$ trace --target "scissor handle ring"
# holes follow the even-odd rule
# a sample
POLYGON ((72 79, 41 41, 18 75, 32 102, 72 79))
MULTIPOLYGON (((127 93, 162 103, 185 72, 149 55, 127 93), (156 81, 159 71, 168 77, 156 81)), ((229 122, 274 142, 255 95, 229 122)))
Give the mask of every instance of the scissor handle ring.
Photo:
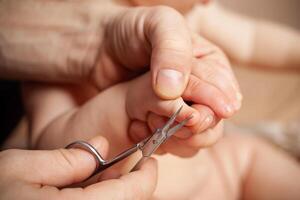
POLYGON ((95 175, 99 170, 101 166, 105 164, 105 161, 97 150, 92 145, 87 142, 83 141, 76 141, 71 143, 65 147, 66 149, 75 148, 81 149, 86 151, 92 154, 96 161, 96 167, 92 175, 91 176, 95 175))

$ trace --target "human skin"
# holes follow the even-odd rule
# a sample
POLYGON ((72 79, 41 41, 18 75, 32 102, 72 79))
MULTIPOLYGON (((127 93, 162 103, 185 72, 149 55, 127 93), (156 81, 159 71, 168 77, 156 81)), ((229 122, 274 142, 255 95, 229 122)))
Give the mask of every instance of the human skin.
POLYGON ((190 28, 220 47, 234 62, 248 66, 252 66, 260 68, 279 70, 295 70, 299 71, 300 67, 300 35, 299 31, 285 25, 270 21, 245 16, 242 14, 233 12, 220 5, 217 1, 213 1, 204 5, 198 1, 198 3, 193 9, 186 12, 185 16, 190 28))
MULTIPOLYGON (((156 189, 153 196, 148 196, 147 188, 143 189, 136 189, 142 186, 147 186, 156 176, 150 175, 150 180, 147 174, 155 172, 155 168, 150 167, 144 168, 138 173, 126 175, 127 178, 115 179, 109 181, 97 183, 91 187, 80 189, 58 189, 51 184, 51 186, 45 186, 41 189, 36 187, 36 183, 41 184, 39 181, 35 181, 33 187, 30 181, 36 179, 41 180, 36 176, 24 176, 24 172, 29 164, 21 161, 27 160, 31 161, 29 171, 32 171, 32 163, 39 163, 39 167, 35 171, 44 170, 41 174, 45 175, 45 172, 49 172, 49 177, 42 180, 55 182, 60 185, 69 181, 75 179, 68 178, 71 174, 64 174, 71 171, 69 170, 59 173, 57 166, 65 166, 61 163, 67 163, 67 169, 71 163, 66 161, 64 156, 61 156, 61 152, 57 150, 53 151, 36 151, 34 155, 27 151, 13 150, 0 153, 0 166, 1 170, 6 172, 1 177, 2 182, 1 191, 2 197, 11 197, 11 199, 15 199, 22 195, 22 199, 40 199, 46 195, 53 198, 78 199, 82 198, 97 199, 100 194, 103 199, 109 199, 114 197, 118 199, 122 199, 116 191, 122 192, 122 195, 127 194, 129 199, 134 199, 141 196, 139 194, 146 199, 197 199, 201 198, 208 199, 256 199, 260 200, 267 199, 298 199, 299 195, 299 184, 300 172, 299 163, 284 152, 257 138, 250 136, 235 134, 227 134, 221 141, 211 148, 205 149, 201 151, 193 157, 188 159, 183 159, 170 155, 156 156, 159 162, 158 181, 156 189), (53 168, 49 169, 53 163, 48 164, 49 158, 53 158, 60 163, 53 168), (123 181, 127 183, 127 190, 121 186, 124 186, 123 181), (19 181, 30 178, 29 182, 19 181), (62 179, 52 178, 62 175, 62 179), (13 189, 18 186, 18 193, 13 189), (104 184, 108 184, 108 187, 104 189, 104 184), (21 170, 16 166, 22 166, 21 170), (192 182, 190 177, 194 177, 192 182), (22 163, 19 165, 14 163, 22 163), (111 189, 114 193, 110 193, 111 189), (146 192, 141 194, 141 191, 146 192), (27 190, 20 190, 23 188, 27 190)), ((80 177, 88 176, 93 170, 94 161, 91 155, 84 151, 72 149, 70 152, 63 152, 67 155, 72 155, 72 164, 80 169, 74 168, 80 177), (76 164, 76 160, 81 164, 76 164), (82 168, 88 168, 84 171, 82 168)), ((93 139, 92 141, 88 141, 95 146, 102 155, 105 155, 105 148, 107 144, 101 140, 95 143, 93 139)), ((218 126, 214 131, 218 131, 222 127, 218 126)), ((43 185, 47 185, 44 181, 43 185)))
POLYGON ((182 97, 172 100, 158 99, 151 89, 149 73, 129 82, 111 87, 97 95, 97 90, 88 84, 82 85, 61 85, 57 84, 51 85, 35 83, 26 84, 24 88, 24 103, 29 123, 32 148, 51 148, 63 146, 77 138, 85 139, 99 133, 108 138, 113 150, 113 155, 123 150, 134 142, 139 142, 156 129, 182 105, 186 105, 177 120, 181 120, 193 114, 192 122, 188 124, 189 128, 183 135, 179 134, 169 141, 164 147, 164 151, 184 156, 190 155, 199 149, 214 144, 222 135, 209 135, 202 133, 205 129, 213 127, 220 119, 229 117, 235 112, 227 112, 223 110, 218 110, 218 105, 220 96, 224 95, 229 100, 234 94, 235 78, 230 72, 230 66, 224 54, 208 42, 199 38, 194 38, 196 44, 204 48, 198 48, 197 53, 203 52, 195 58, 195 62, 188 85, 182 97), (119 122, 117 126, 112 125, 115 121, 119 122), (184 102, 190 102, 191 107, 184 102), (215 81, 214 85, 207 84, 215 81), (181 148, 175 148, 180 144, 181 148))
POLYGON ((7 78, 46 81, 66 81, 79 82, 83 80, 88 80, 101 90, 111 85, 129 78, 148 67, 152 70, 152 82, 154 91, 163 98, 174 98, 180 96, 186 85, 192 63, 192 52, 191 41, 188 29, 182 16, 174 10, 166 7, 159 7, 151 9, 138 9, 128 13, 126 8, 113 5, 106 1, 62 1, 50 0, 46 1, 32 0, 23 1, 1 1, 1 39, 0 47, 2 52, 0 73, 3 78, 7 78), (174 70, 171 76, 167 76, 163 69, 174 70), (174 31, 174 27, 179 30, 174 31))
MULTIPOLYGON (((26 150, 19 150, 13 149, 0 152, 0 167, 1 171, 0 184, 1 199, 9 200, 12 199, 23 199, 27 200, 42 199, 64 199, 68 200, 95 199, 122 199, 148 199, 151 197, 156 185, 157 173, 157 167, 154 159, 148 160, 139 170, 114 179, 102 181, 98 181, 86 187, 68 187, 71 185, 84 180, 92 174, 96 166, 96 161, 92 155, 84 150, 76 149, 58 149, 50 151, 26 150)), ((104 157, 108 150, 108 145, 105 139, 101 137, 96 137, 89 141, 104 157)))
MULTIPOLYGON (((273 199, 288 199, 295 200, 299 199, 300 193, 300 187, 299 183, 300 177, 300 169, 299 162, 285 152, 263 140, 253 136, 232 133, 226 135, 215 145, 209 148, 200 150, 194 157, 183 159, 170 155, 156 156, 159 164, 158 177, 158 184, 152 199, 207 199, 216 200, 221 199, 228 200, 241 199, 245 200, 252 199, 260 200, 273 199)), ((213 130, 218 132, 218 129, 213 130)))
MULTIPOLYGON (((194 40, 186 29, 186 25, 181 15, 170 8, 163 7, 128 9, 118 7, 98 1, 99 5, 94 1, 85 1, 85 4, 79 4, 75 1, 71 2, 67 1, 47 1, 47 7, 39 1, 33 0, 29 1, 2 1, 1 23, 3 23, 0 33, 4 37, 0 46, 3 53, 1 59, 0 74, 6 78, 12 78, 62 82, 91 82, 100 91, 116 83, 136 75, 138 71, 148 65, 150 60, 154 68, 163 68, 167 65, 177 67, 189 73, 191 66, 188 58, 193 52, 189 52, 190 40, 194 40), (89 65, 93 57, 96 53, 98 59, 95 65, 89 65), (153 48, 149 53, 149 41, 153 48), (53 14, 55 10, 56 15, 51 18, 49 13, 53 14), (107 14, 107 10, 115 10, 107 14), (88 20, 79 21, 83 17, 88 20), (88 58, 82 59, 86 53, 88 58), (15 26, 12 33, 11 25, 15 26), (142 59, 137 61, 136 56, 142 59), (128 35, 134 36, 128 39, 128 35), (107 40, 103 43, 103 37, 107 40), (121 27, 126 27, 124 31, 121 27)), ((214 111, 219 117, 228 116, 240 108, 241 102, 241 95, 236 81, 228 64, 224 67, 217 69, 218 64, 208 63, 211 70, 204 71, 202 75, 212 86, 223 87, 225 95, 220 95, 214 99, 215 103, 214 111), (213 74, 225 70, 229 78, 228 82, 213 74)), ((156 94, 162 98, 178 96, 183 88, 167 80, 161 79, 166 87, 156 87, 155 80, 152 73, 152 85, 156 94), (162 94, 161 88, 169 94, 162 94)), ((202 42, 194 51, 201 51, 202 42)), ((168 72, 172 69, 168 67, 168 72)))
MULTIPOLYGON (((76 91, 86 91, 92 88, 87 87, 52 85, 28 85, 27 89, 31 91, 26 102, 27 114, 30 120, 31 129, 31 144, 32 148, 43 149, 51 149, 64 146, 73 141, 79 139, 86 140, 97 135, 101 135, 107 138, 111 147, 110 156, 115 155, 119 153, 132 145, 134 141, 138 142, 151 134, 147 125, 148 117, 153 118, 151 113, 164 118, 171 116, 180 106, 184 107, 176 120, 180 121, 192 115, 194 117, 188 122, 187 126, 178 137, 176 142, 169 141, 166 151, 183 156, 189 156, 198 151, 198 147, 186 145, 186 141, 192 140, 192 135, 199 133, 211 126, 212 123, 216 123, 214 118, 209 118, 210 122, 206 120, 207 116, 202 114, 212 112, 208 107, 199 105, 192 106, 188 106, 181 97, 173 100, 160 100, 149 88, 151 85, 150 74, 148 73, 131 81, 113 86, 99 94, 92 93, 93 97, 84 98, 82 93, 76 94, 76 91), (52 111, 56 108, 63 111, 58 114, 52 111), (77 105, 69 102, 78 102, 78 100, 83 102, 77 105), (80 97, 78 99, 71 98, 76 95, 80 97), (135 138, 130 139, 129 134, 135 136, 135 138), (205 110, 206 112, 199 113, 198 110, 205 110), (178 143, 181 144, 181 148, 177 148, 178 143), (64 89, 69 92, 64 94, 64 89), (44 101, 38 101, 43 97, 44 101), (56 105, 62 106, 60 108, 56 105)), ((186 94, 191 93, 187 87, 186 94)))
MULTIPOLYGON (((2 60, 4 64, 0 69, 5 77, 12 78, 24 78, 62 81, 68 77, 74 80, 82 82, 87 79, 100 91, 116 83, 134 76, 137 72, 129 72, 128 68, 138 71, 151 61, 152 71, 158 68, 163 68, 167 65, 177 67, 189 73, 192 66, 190 56, 192 54, 190 45, 192 38, 181 15, 174 10, 165 7, 143 8, 130 9, 114 7, 112 14, 97 10, 98 6, 94 1, 88 1, 83 5, 78 5, 76 1, 69 5, 64 1, 59 4, 47 0, 49 5, 43 11, 32 9, 41 7, 40 1, 28 1, 29 4, 17 3, 13 1, 3 1, 2 21, 4 25, 2 31, 4 39, 8 38, 3 49, 3 55, 2 60), (75 8, 81 10, 85 17, 86 8, 94 8, 88 13, 87 17, 89 24, 87 28, 83 22, 81 29, 89 31, 82 33, 92 34, 74 38, 72 34, 63 33, 73 33, 77 36, 78 27, 74 25, 78 21, 72 16, 75 8), (97 61, 95 66, 85 67, 85 59, 80 59, 84 64, 79 64, 75 59, 83 57, 70 55, 68 53, 76 52, 81 55, 81 50, 86 50, 86 55, 91 56, 97 54, 97 61), (26 38, 20 38, 20 34, 10 34, 8 27, 15 23, 16 32, 21 31, 34 38, 28 43, 19 41, 26 41, 26 38), (51 18, 51 24, 47 29, 49 17, 45 14, 62 5, 63 13, 58 11, 58 15, 64 20, 51 18), (40 27, 44 33, 37 41, 36 27, 40 27), (57 35, 62 37, 60 42, 47 40, 57 35), (12 7, 14 15, 6 12, 5 6, 12 7), (65 38, 71 45, 70 49, 63 49, 70 46, 64 44, 65 38), (149 56, 149 47, 150 43, 153 48, 149 56), (45 45, 51 42, 45 49, 40 44, 45 45), (98 24, 104 24, 103 27, 98 28, 98 24), (57 26, 58 21, 64 25, 57 26), (61 17, 70 14, 72 17, 61 17), (72 46, 74 41, 79 45, 72 46), (26 51, 33 48, 37 51, 26 51), (35 52, 35 56, 27 54, 35 52), (100 37, 94 37, 96 32, 100 37), (100 41, 105 36, 105 42, 100 41), (98 14, 103 12, 105 17, 98 14), (100 52, 94 53, 95 48, 100 52), (85 39, 90 38, 91 42, 85 39), (24 22, 26 26, 21 26, 24 22), (128 39, 128 35, 133 36, 128 39), (137 56, 142 60, 136 59, 137 56), (86 73, 90 76, 85 77, 86 73), (36 5, 31 7, 28 5, 36 5)), ((226 69, 229 76, 229 85, 213 76, 214 70, 207 70, 202 76, 213 85, 224 87, 226 95, 220 95, 213 100, 217 102, 213 110, 219 117, 228 116, 240 108, 241 100, 241 95, 230 67, 223 67, 219 70, 226 69)), ((152 77, 152 86, 159 96, 165 98, 178 96, 184 88, 163 79, 152 77), (155 81, 159 79, 168 87, 156 87, 155 81), (160 93, 160 89, 167 91, 168 95, 160 93)), ((108 9, 111 5, 102 3, 102 7, 108 9)), ((169 73, 171 68, 167 67, 168 75, 177 73, 169 73)), ((94 60, 89 58, 86 60, 94 60)))
POLYGON ((167 7, 139 8, 131 9, 113 4, 107 1, 63 1, 49 0, 45 1, 34 0, 14 1, 1 1, 0 30, 1 38, 0 42, 1 56, 0 77, 7 79, 15 79, 62 82, 72 82, 91 81, 100 91, 116 83, 129 79, 150 67, 152 74, 152 86, 156 94, 162 98, 170 99, 180 96, 186 86, 192 65, 192 47, 190 33, 183 17, 175 10, 167 7))
POLYGON ((263 68, 285 70, 283 69, 299 70, 300 66, 300 36, 299 31, 289 27, 269 21, 248 17, 238 13, 233 12, 221 6, 217 1, 203 0, 190 0, 186 1, 174 0, 158 0, 154 1, 144 0, 121 0, 115 2, 124 3, 129 6, 149 6, 166 5, 175 9, 184 14, 190 28, 202 36, 208 39, 212 42, 217 45, 234 61, 241 64, 263 68))

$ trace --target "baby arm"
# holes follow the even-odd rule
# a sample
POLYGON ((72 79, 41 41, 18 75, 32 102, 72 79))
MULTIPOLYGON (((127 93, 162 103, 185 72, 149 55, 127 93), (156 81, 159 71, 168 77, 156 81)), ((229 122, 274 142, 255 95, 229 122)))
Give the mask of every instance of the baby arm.
POLYGON ((196 28, 198 33, 207 38, 219 46, 234 60, 240 63, 248 65, 253 65, 259 67, 282 69, 300 69, 300 35, 299 31, 294 30, 285 26, 273 23, 239 15, 235 13, 225 10, 216 3, 212 3, 207 6, 203 6, 199 5, 194 11, 187 16, 188 20, 192 27, 196 28))
POLYGON ((98 94, 98 91, 88 84, 82 85, 40 84, 42 83, 26 83, 24 87, 24 103, 29 121, 31 138, 30 139, 31 147, 41 149, 52 149, 58 147, 63 147, 75 140, 87 140, 97 135, 101 135, 107 138, 113 147, 110 153, 115 155, 130 144, 127 134, 121 135, 116 135, 121 132, 115 129, 123 128, 127 118, 124 118, 124 91, 122 85, 115 86, 98 94))
POLYGON ((109 155, 115 155, 133 144, 128 136, 128 131, 136 131, 137 123, 130 123, 133 121, 146 124, 147 118, 150 112, 160 116, 169 117, 182 105, 184 106, 182 111, 177 120, 181 120, 193 114, 193 118, 189 124, 199 126, 196 131, 207 128, 210 124, 206 124, 203 128, 199 123, 203 123, 204 119, 208 114, 212 115, 212 111, 207 106, 202 106, 201 113, 184 103, 183 99, 179 98, 174 100, 160 100, 154 93, 151 88, 151 83, 150 74, 146 74, 131 81, 114 86, 98 94, 94 89, 87 85, 83 86, 73 85, 44 85, 35 83, 27 84, 24 88, 24 93, 26 97, 25 105, 30 122, 31 146, 40 149, 52 149, 58 147, 62 147, 73 141, 78 139, 87 140, 99 134, 107 138, 112 147, 109 155))
POLYGON ((243 185, 243 199, 255 199, 259 200, 268 199, 287 199, 294 200, 299 199, 300 193, 300 187, 299 183, 300 177, 300 167, 299 163, 293 158, 285 152, 276 147, 271 145, 266 142, 256 138, 245 138, 249 140, 244 141, 246 146, 248 145, 251 152, 251 157, 248 163, 246 172, 244 176, 243 185))

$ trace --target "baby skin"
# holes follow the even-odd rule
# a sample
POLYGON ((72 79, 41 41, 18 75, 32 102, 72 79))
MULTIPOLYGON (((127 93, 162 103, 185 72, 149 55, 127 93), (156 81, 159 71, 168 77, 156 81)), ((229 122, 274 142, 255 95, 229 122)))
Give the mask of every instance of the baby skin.
MULTIPOLYGON (((53 120, 47 127, 43 129, 42 134, 36 145, 41 148, 49 148, 64 145, 77 138, 86 139, 92 137, 97 134, 101 134, 108 138, 114 154, 119 152, 126 146, 131 145, 131 141, 127 135, 127 131, 138 131, 145 134, 150 133, 149 128, 154 129, 162 123, 164 119, 156 116, 170 116, 179 106, 184 105, 178 120, 180 121, 190 115, 194 116, 184 128, 178 134, 165 144, 171 152, 180 149, 181 155, 186 156, 195 155, 195 156, 183 159, 169 154, 155 157, 159 160, 158 186, 152 199, 264 199, 298 199, 300 194, 300 187, 297 180, 300 180, 300 168, 298 163, 289 156, 263 141, 256 138, 235 134, 227 135, 215 145, 209 148, 203 149, 199 152, 192 148, 194 140, 186 139, 186 132, 193 132, 197 130, 206 129, 207 124, 199 123, 205 118, 195 111, 197 106, 204 110, 209 108, 199 105, 187 106, 183 99, 193 100, 189 93, 189 85, 183 96, 175 100, 160 100, 153 93, 149 74, 146 74, 131 81, 114 86, 97 95, 90 101, 78 109, 71 109, 53 120), (148 126, 144 126, 142 122, 147 121, 153 115, 153 120, 148 121, 148 126), (185 142, 180 144, 180 136, 185 142)), ((214 129, 209 129, 201 133, 196 133, 204 141, 209 137, 222 135, 222 123, 218 123, 214 129)), ((41 90, 48 89, 47 93, 55 92, 55 86, 39 86, 41 90)), ((44 96, 50 103, 59 103, 57 94, 54 102, 44 96)), ((82 89, 77 86, 64 86, 70 91, 70 87, 77 90, 82 89)), ((86 90, 85 93, 93 93, 86 90)))
MULTIPOLYGON (((162 100, 157 97, 151 87, 151 79, 149 72, 131 81, 116 85, 98 94, 89 86, 57 86, 45 85, 33 86, 38 93, 44 98, 43 102, 44 110, 37 109, 32 112, 33 125, 32 144, 39 149, 47 149, 51 148, 62 147, 75 140, 82 139, 86 140, 99 134, 107 138, 112 148, 114 155, 133 144, 128 135, 127 131, 132 132, 139 132, 140 137, 132 139, 140 141, 152 132, 148 127, 152 128, 159 123, 156 116, 167 117, 171 116, 180 106, 183 106, 182 110, 177 119, 180 121, 192 115, 193 116, 186 125, 179 135, 183 138, 188 138, 191 132, 200 132, 209 127, 214 119, 203 116, 196 109, 211 111, 208 107, 199 105, 190 106, 185 103, 182 97, 172 100, 162 100), (69 109, 63 106, 67 103, 61 104, 59 95, 53 95, 56 89, 60 90, 65 89, 69 92, 73 90, 84 91, 89 99, 87 90, 90 90, 90 94, 95 95, 92 99, 78 108, 74 109, 69 109), (57 105, 62 105, 67 111, 61 115, 55 116, 49 116, 47 110, 51 110, 57 107, 57 105), (47 121, 46 126, 40 131, 39 125, 46 123, 43 121, 47 121), (39 93, 40 91, 45 89, 46 95, 39 93), (148 126, 142 122, 149 122, 148 126), (51 95, 55 97, 51 99, 51 95)), ((191 95, 193 87, 188 86, 184 94, 184 98, 191 101, 200 97, 191 95)), ((161 121, 165 118, 157 118, 161 121)), ((80 97, 84 98, 81 92, 80 97)), ((34 106, 39 108, 39 104, 34 106)), ((75 93, 67 93, 73 95, 75 93)))
POLYGON ((169 142, 165 144, 162 149, 166 148, 168 152, 184 156, 188 156, 192 155, 198 151, 197 145, 207 146, 213 144, 222 135, 208 135, 204 134, 196 135, 198 138, 191 138, 194 134, 199 133, 211 126, 217 123, 218 118, 212 118, 214 114, 209 107, 196 103, 200 99, 205 100, 200 93, 195 92, 206 86, 206 83, 198 83, 196 76, 191 76, 189 83, 182 97, 172 100, 163 100, 157 97, 151 87, 150 73, 147 73, 131 81, 113 86, 99 94, 90 86, 63 86, 35 84, 27 85, 26 89, 30 90, 31 94, 26 102, 30 119, 32 119, 31 128, 31 143, 35 148, 44 149, 50 149, 58 147, 62 147, 75 140, 81 139, 86 140, 100 134, 108 139, 111 146, 111 154, 115 155, 123 150, 133 144, 132 141, 139 142, 156 129, 160 127, 180 106, 183 106, 182 110, 177 118, 179 122, 192 115, 192 117, 183 129, 178 133, 176 138, 171 138, 169 142), (75 99, 79 105, 83 102, 85 103, 78 107, 73 107, 75 99), (185 101, 195 102, 192 106, 187 105, 185 101), (65 111, 60 114, 56 114, 61 108, 65 111), (92 96, 94 96, 90 101, 84 102, 92 96), (135 135, 136 137, 130 139, 129 135, 135 135), (76 91, 83 91, 80 95, 76 91), (178 145, 182 146, 179 152, 178 145), (197 88, 194 86, 197 81, 197 88))
POLYGON ((281 200, 285 199, 294 200, 299 199, 300 195, 300 168, 299 163, 285 152, 258 138, 248 135, 234 134, 227 134, 216 144, 211 147, 202 150, 194 157, 183 159, 168 154, 161 156, 156 156, 159 164, 158 183, 153 199, 173 200, 190 199, 231 200, 238 199, 249 200, 253 199, 258 200, 276 199, 281 200))
MULTIPOLYGON (((188 116, 193 115, 187 126, 180 131, 176 137, 172 137, 163 147, 170 152, 178 153, 183 156, 195 156, 183 159, 169 154, 155 157, 159 160, 158 186, 152 199, 280 199, 299 199, 300 186, 297 180, 300 180, 300 168, 298 163, 290 157, 267 143, 256 138, 234 134, 227 135, 214 146, 198 151, 197 144, 192 144, 196 141, 189 138, 189 132, 196 132, 200 142, 207 141, 212 137, 211 141, 216 141, 222 134, 222 123, 218 123, 214 129, 209 129, 202 133, 210 125, 205 123, 205 116, 201 116, 196 108, 204 109, 211 113, 209 108, 200 104, 188 106, 183 99, 195 101, 196 96, 190 93, 191 85, 188 86, 182 97, 175 100, 161 100, 153 93, 149 74, 147 73, 129 82, 119 84, 108 89, 95 96, 93 89, 87 86, 67 86, 33 85, 35 91, 39 94, 37 99, 43 98, 43 110, 36 109, 42 113, 32 112, 34 125, 42 124, 47 120, 47 126, 43 128, 36 143, 38 148, 53 148, 57 146, 61 147, 76 139, 87 139, 99 134, 104 135, 109 141, 112 148, 110 154, 117 154, 132 143, 127 134, 127 130, 143 133, 140 139, 162 124, 166 117, 170 116, 179 106, 183 105, 182 111, 178 118, 179 122, 188 116), (82 91, 80 96, 86 98, 90 95, 94 97, 79 108, 64 107, 70 104, 59 104, 63 102, 74 101, 74 96, 66 98, 62 92, 62 88, 66 89, 68 93, 75 95, 77 91, 82 91), (58 104, 63 106, 66 112, 57 116, 53 114, 49 115, 58 104), (45 92, 48 96, 43 95, 41 91, 45 92), (147 127, 143 122, 147 121, 147 127)), ((87 100, 76 97, 77 103, 85 102, 87 100)), ((208 143, 203 143, 203 147, 212 145, 208 143)), ((34 93, 29 96, 34 97, 34 93)))
POLYGON ((88 139, 99 134, 107 138, 112 148, 109 155, 114 155, 128 147, 134 142, 139 142, 156 129, 162 126, 166 119, 172 115, 183 104, 183 109, 178 118, 179 122, 192 114, 193 117, 183 129, 160 148, 160 152, 168 152, 182 156, 190 156, 196 153, 199 148, 213 145, 223 134, 200 133, 216 124, 222 119, 232 116, 239 108, 241 104, 234 104, 233 107, 228 107, 229 102, 235 102, 236 86, 234 76, 230 69, 229 63, 224 55, 220 50, 201 38, 193 38, 195 46, 195 60, 188 84, 182 96, 173 100, 164 100, 157 97, 152 89, 150 75, 146 74, 133 80, 116 85, 100 92, 88 83, 77 85, 56 85, 37 83, 26 84, 24 88, 24 102, 30 126, 30 144, 32 148, 47 149, 51 148, 62 147, 75 140, 82 139, 88 139))
MULTIPOLYGON (((197 153, 198 148, 192 149, 194 140, 186 139, 186 132, 192 132, 198 129, 206 129, 207 124, 199 123, 205 118, 195 111, 195 106, 189 106, 180 98, 173 100, 160 100, 152 93, 150 75, 146 74, 131 81, 114 86, 99 94, 79 109, 72 109, 53 120, 43 131, 36 145, 41 148, 53 148, 57 146, 62 146, 76 139, 88 139, 100 133, 109 139, 112 154, 116 154, 132 143, 127 135, 127 131, 139 131, 145 134, 149 133, 148 127, 137 122, 133 123, 134 120, 141 122, 154 115, 170 116, 179 106, 183 105, 182 111, 178 118, 179 121, 191 115, 194 116, 183 130, 165 144, 170 152, 180 149, 180 156, 195 156, 183 159, 169 154, 155 157, 159 160, 158 186, 152 199, 259 199, 298 199, 300 194, 300 186, 298 180, 300 180, 300 168, 298 163, 283 152, 256 138, 235 134, 227 135, 214 146, 204 149, 197 153), (179 140, 187 140, 183 143, 179 140)), ((201 142, 212 136, 219 137, 222 133, 222 123, 218 123, 214 130, 209 129, 204 132, 197 134, 201 142)), ((152 130, 164 120, 154 117, 148 124, 152 130)), ((188 88, 182 96, 189 97, 188 88)), ((203 105, 200 109, 208 109, 203 105)), ((59 103, 56 97, 56 102, 48 101, 54 103, 59 103)), ((54 92, 54 85, 51 92, 54 92)), ((41 90, 44 86, 39 86, 41 90)), ((80 88, 72 86, 76 89, 80 88)))
POLYGON ((233 112, 228 109, 221 110, 222 106, 217 97, 229 93, 233 89, 229 87, 225 88, 222 81, 216 81, 216 86, 210 87, 206 82, 198 83, 202 77, 199 72, 204 68, 195 68, 183 97, 173 100, 161 100, 156 97, 151 88, 149 74, 146 74, 131 81, 114 86, 100 93, 89 85, 54 85, 30 84, 25 87, 26 105, 31 126, 31 145, 38 148, 49 148, 62 147, 75 140, 82 139, 86 140, 98 134, 105 136, 109 141, 111 148, 110 156, 114 155, 131 145, 133 141, 139 141, 154 130, 162 125, 164 121, 183 104, 183 109, 178 119, 178 122, 193 114, 193 117, 183 129, 162 146, 159 152, 168 152, 182 156, 191 156, 196 154, 193 158, 183 159, 168 155, 158 156, 160 166, 158 186, 153 198, 158 199, 224 199, 296 199, 299 195, 299 187, 295 180, 299 179, 299 165, 287 156, 267 144, 254 138, 243 137, 238 135, 231 135, 227 136, 215 146, 201 151, 197 154, 200 147, 211 146, 221 137, 222 133, 220 119, 231 116, 233 112), (218 123, 214 129, 206 129, 218 123))

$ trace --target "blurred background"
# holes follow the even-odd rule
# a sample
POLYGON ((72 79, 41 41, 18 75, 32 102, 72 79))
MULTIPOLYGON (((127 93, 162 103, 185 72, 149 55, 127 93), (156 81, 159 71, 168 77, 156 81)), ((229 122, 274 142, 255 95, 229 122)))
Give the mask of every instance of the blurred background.
MULTIPOLYGON (((242 111, 235 117, 233 121, 241 123, 250 123, 254 121, 270 119, 287 121, 298 118, 300 123, 300 73, 290 72, 264 71, 240 66, 235 68, 236 74, 240 82, 242 91, 245 97, 242 111)), ((258 18, 268 19, 274 21, 294 27, 300 31, 300 0, 233 0, 219 0, 227 8, 246 15, 258 18)))
MULTIPOLYGON (((240 84, 244 99, 242 109, 234 118, 230 120, 229 130, 235 130, 249 132, 256 132, 271 138, 275 142, 294 152, 300 156, 300 72, 287 72, 255 69, 250 66, 238 66, 233 63, 235 72, 240 84), (283 132, 288 137, 285 137, 279 134, 283 132)), ((300 31, 300 0, 219 0, 222 5, 228 9, 256 18, 265 19, 280 23, 294 28, 300 31)))
POLYGON ((291 26, 295 28, 300 29, 300 0, 218 0, 222 5, 230 9, 246 15, 261 18, 272 20, 281 23, 291 26))

